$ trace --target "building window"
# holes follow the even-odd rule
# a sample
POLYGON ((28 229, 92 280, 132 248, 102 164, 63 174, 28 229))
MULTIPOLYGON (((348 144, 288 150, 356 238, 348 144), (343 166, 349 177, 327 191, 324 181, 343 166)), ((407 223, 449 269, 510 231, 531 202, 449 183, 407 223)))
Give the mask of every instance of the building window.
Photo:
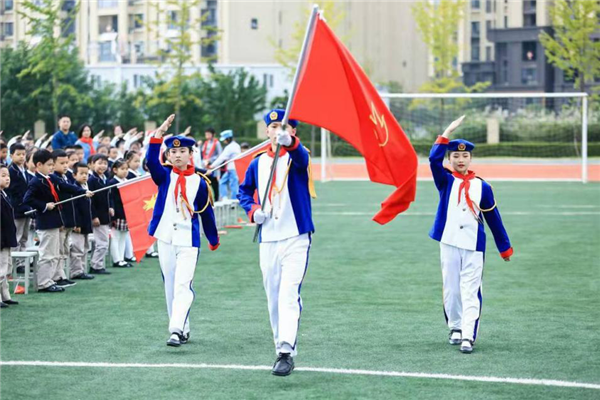
POLYGON ((508 16, 505 16, 504 19, 504 28, 508 28, 508 16))
POLYGON ((136 55, 139 57, 144 55, 144 42, 136 42, 134 45, 134 50, 136 55))
POLYGON ((118 5, 118 0, 99 0, 98 3, 98 7, 102 9, 111 8, 116 8, 118 5))
POLYGON ((521 72, 521 82, 523 85, 527 85, 529 86, 533 85, 537 85, 537 72, 536 68, 523 68, 521 72))
POLYGON ((527 27, 536 26, 536 14, 525 14, 523 17, 523 21, 524 27, 527 27))
POLYGON ((116 61, 116 58, 112 51, 112 42, 100 42, 99 45, 99 60, 102 62, 111 62, 116 61))
POLYGON ((480 23, 478 22, 471 22, 471 38, 479 38, 480 36, 480 23))
POLYGON ((252 18, 251 21, 251 29, 253 30, 257 30, 258 28, 258 19, 256 18, 252 18))
POLYGON ((486 13, 491 13, 492 11, 492 0, 486 0, 486 13))
POLYGON ((168 29, 177 29, 176 23, 177 24, 178 22, 178 13, 175 11, 169 11, 168 14, 168 29))
POLYGON ((471 40, 471 61, 480 61, 480 48, 479 43, 480 45, 479 39, 474 39, 476 40, 471 40))
POLYGON ((4 0, 4 11, 9 11, 13 10, 14 6, 14 4, 13 0, 4 0))
POLYGON ((480 0, 471 0, 471 8, 474 9, 480 9, 480 0))
POLYGON ((134 88, 138 88, 140 85, 140 76, 138 74, 134 74, 133 79, 133 84, 134 88))
POLYGON ((492 61, 492 47, 490 46, 486 46, 486 61, 492 61))
POLYGON ((133 25, 134 29, 139 29, 143 27, 144 21, 144 14, 135 14, 134 16, 133 25))
POLYGON ((489 35, 492 28, 492 21, 488 20, 487 22, 486 20, 486 37, 489 41, 489 35))
POLYGON ((522 61, 536 61, 536 57, 537 43, 535 42, 523 42, 522 45, 522 61))
POLYGON ((14 25, 12 22, 8 22, 4 24, 4 35, 9 37, 14 35, 14 25))

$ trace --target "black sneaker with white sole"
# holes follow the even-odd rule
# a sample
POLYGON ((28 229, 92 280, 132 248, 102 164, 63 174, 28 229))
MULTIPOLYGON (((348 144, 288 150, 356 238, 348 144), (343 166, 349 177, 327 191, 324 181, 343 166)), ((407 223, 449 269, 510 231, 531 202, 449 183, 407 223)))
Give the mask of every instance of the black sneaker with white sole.
POLYGON ((472 341, 468 339, 463 339, 461 345, 460 350, 462 353, 469 354, 473 352, 473 341, 472 341))
POLYGON ((291 374, 294 368, 294 364, 293 357, 288 353, 279 353, 275 363, 272 370, 272 374, 276 376, 287 376, 291 374))
POLYGON ((56 282, 56 286, 58 286, 64 288, 65 288, 77 285, 76 284, 76 282, 66 279, 62 279, 56 282))

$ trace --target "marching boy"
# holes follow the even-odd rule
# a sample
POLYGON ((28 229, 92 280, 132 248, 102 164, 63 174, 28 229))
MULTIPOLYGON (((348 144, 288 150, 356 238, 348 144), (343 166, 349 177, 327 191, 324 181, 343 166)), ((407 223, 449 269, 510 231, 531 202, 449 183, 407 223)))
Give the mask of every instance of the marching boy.
POLYGON ((297 121, 290 120, 284 132, 281 124, 285 111, 277 108, 266 114, 264 118, 267 128, 267 134, 271 141, 271 148, 257 156, 250 164, 238 195, 241 205, 248 214, 251 221, 261 225, 260 244, 260 265, 263 276, 263 283, 266 293, 277 358, 271 373, 278 376, 287 376, 294 370, 294 358, 297 353, 297 337, 302 304, 300 289, 307 269, 312 235, 314 228, 311 212, 311 196, 315 198, 310 175, 310 159, 308 151, 301 145, 296 133, 297 121), (270 188, 266 199, 263 198, 273 162, 277 144, 281 145, 280 156, 277 163, 273 183, 270 188), (265 202, 264 212, 254 198, 256 191, 259 197, 259 203, 265 202))
POLYGON ((160 161, 160 151, 164 134, 173 122, 174 115, 171 115, 156 131, 149 144, 146 160, 153 181, 158 187, 158 192, 151 222, 148 228, 149 234, 157 239, 159 261, 164 281, 168 315, 170 337, 166 345, 176 347, 189 341, 190 331, 189 314, 195 295, 192 283, 200 251, 200 225, 208 240, 210 250, 214 252, 219 246, 219 241, 208 180, 204 175, 196 172, 192 162, 194 140, 183 136, 173 136, 165 141, 168 164, 162 165, 160 161))
POLYGON ((486 240, 483 222, 484 217, 491 230, 500 255, 505 261, 509 261, 513 251, 494 198, 492 188, 489 184, 469 170, 474 144, 462 139, 449 141, 450 134, 462 123, 464 116, 450 124, 443 134, 438 137, 431 150, 429 158, 434 181, 440 196, 440 200, 434 224, 429 234, 431 238, 440 242, 440 251, 443 282, 443 296, 445 317, 450 330, 449 343, 453 345, 461 344, 460 351, 464 353, 471 353, 477 336, 482 300, 481 288, 486 240), (443 163, 446 153, 453 172, 444 168, 443 163))

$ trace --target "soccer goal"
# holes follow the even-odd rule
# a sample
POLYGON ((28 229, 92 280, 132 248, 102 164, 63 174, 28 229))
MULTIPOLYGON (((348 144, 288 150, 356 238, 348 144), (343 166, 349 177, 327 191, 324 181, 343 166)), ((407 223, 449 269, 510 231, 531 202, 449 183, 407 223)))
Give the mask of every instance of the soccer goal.
MULTIPOLYGON (((419 179, 432 179, 426 166, 428 154, 432 144, 450 122, 464 114, 467 118, 454 136, 476 143, 473 164, 475 171, 488 178, 497 180, 588 181, 589 157, 600 157, 600 112, 588 112, 588 98, 586 93, 510 93, 444 94, 422 93, 416 94, 382 93, 383 98, 411 141, 419 157, 419 179)), ((319 151, 312 151, 320 156, 320 164, 316 166, 322 181, 341 180, 367 180, 368 176, 364 160, 352 146, 337 136, 322 130, 319 151)), ((599 168, 594 161, 591 167, 599 168)))

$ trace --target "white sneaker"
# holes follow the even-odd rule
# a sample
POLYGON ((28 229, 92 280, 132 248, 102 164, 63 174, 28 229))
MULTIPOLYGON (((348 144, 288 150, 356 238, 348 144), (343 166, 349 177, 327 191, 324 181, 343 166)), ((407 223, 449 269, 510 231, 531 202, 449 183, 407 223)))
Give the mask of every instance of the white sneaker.
POLYGON ((449 344, 453 345, 457 345, 461 344, 462 338, 462 332, 458 330, 453 330, 450 332, 449 339, 449 344))
POLYGON ((174 333, 173 332, 167 342, 167 346, 178 347, 181 345, 181 342, 178 334, 174 333))
POLYGON ((463 353, 470 354, 473 350, 473 346, 472 342, 468 339, 463 339, 460 349, 461 352, 463 353))

